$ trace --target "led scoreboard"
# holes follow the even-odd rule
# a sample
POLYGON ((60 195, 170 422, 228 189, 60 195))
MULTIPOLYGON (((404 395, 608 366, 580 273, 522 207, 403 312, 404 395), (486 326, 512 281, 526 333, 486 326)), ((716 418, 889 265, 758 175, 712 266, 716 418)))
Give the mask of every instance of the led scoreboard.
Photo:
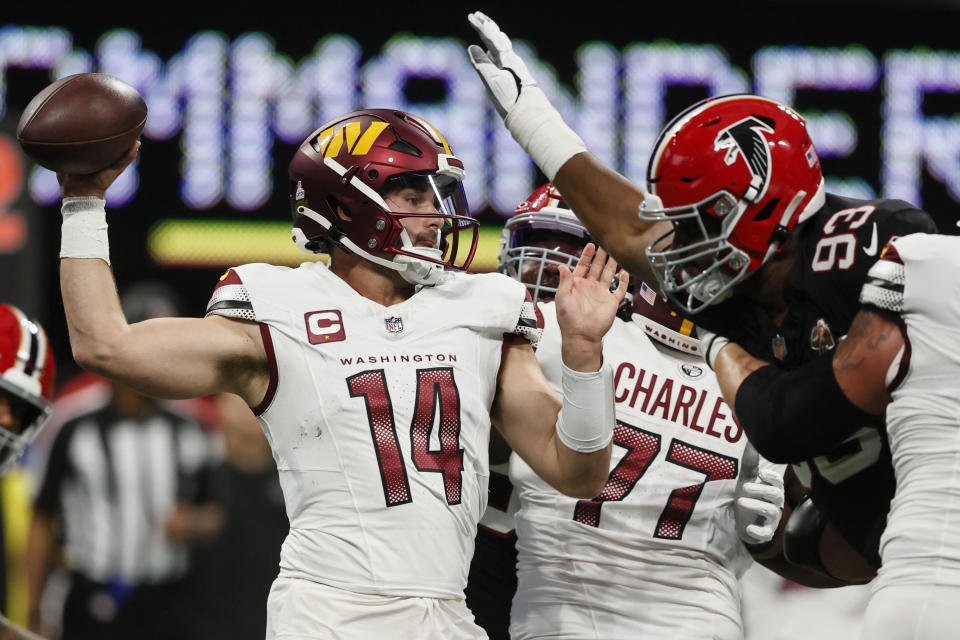
MULTIPOLYGON (((423 115, 445 133, 469 169, 468 196, 473 208, 507 213, 535 187, 536 170, 493 113, 459 39, 397 36, 371 54, 349 35, 323 36, 311 54, 295 62, 265 33, 246 33, 232 39, 214 31, 197 33, 166 60, 144 47, 142 34, 124 28, 103 33, 92 52, 76 47, 67 28, 7 26, 0 31, 0 73, 11 68, 48 70, 50 80, 73 73, 98 71, 118 76, 138 88, 148 103, 149 117, 144 134, 147 143, 176 140, 181 153, 175 187, 184 208, 200 212, 223 204, 238 212, 259 210, 275 192, 274 165, 287 161, 276 154, 279 145, 294 145, 327 119, 362 106, 393 106, 423 115), (427 79, 440 85, 442 95, 432 102, 410 102, 407 85, 427 79)), ((822 159, 852 158, 864 138, 879 140, 878 173, 828 175, 828 190, 859 197, 895 197, 922 204, 923 167, 956 199, 960 199, 960 120, 954 115, 925 115, 924 97, 934 93, 960 93, 960 52, 892 49, 878 57, 862 46, 833 47, 765 46, 753 53, 748 70, 736 67, 717 44, 636 43, 620 49, 601 41, 584 43, 573 52, 577 91, 558 83, 557 73, 522 40, 516 46, 548 96, 596 155, 635 181, 642 182, 649 149, 668 116, 666 93, 673 87, 701 87, 706 94, 753 92, 793 105, 800 91, 828 91, 844 95, 875 94, 879 128, 863 128, 858 110, 802 108, 822 159)), ((28 180, 31 198, 44 206, 58 201, 58 187, 53 173, 34 167, 28 180)), ((142 178, 134 166, 112 188, 108 197, 113 208, 136 200, 142 178)), ((8 111, 7 86, 0 74, 0 114, 8 111)))

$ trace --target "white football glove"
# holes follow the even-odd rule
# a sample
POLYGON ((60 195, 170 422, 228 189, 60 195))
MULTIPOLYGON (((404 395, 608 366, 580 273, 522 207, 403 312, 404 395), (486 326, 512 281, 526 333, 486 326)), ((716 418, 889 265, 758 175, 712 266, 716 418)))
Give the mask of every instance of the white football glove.
POLYGON ((476 45, 469 45, 468 54, 472 63, 485 85, 499 114, 505 118, 507 114, 516 103, 524 87, 536 87, 537 85, 522 59, 514 52, 509 37, 501 31, 497 24, 480 11, 468 14, 468 21, 477 32, 487 51, 476 45))
POLYGON ((711 370, 715 370, 715 361, 720 351, 731 342, 728 338, 714 333, 703 327, 697 325, 696 329, 701 348, 700 352, 704 360, 711 370))
POLYGON ((514 51, 509 37, 503 33, 495 22, 480 11, 468 14, 469 23, 477 32, 486 49, 473 45, 468 46, 468 55, 510 133, 552 182, 558 170, 573 156, 586 150, 586 146, 576 133, 567 125, 539 87, 525 64, 514 51))
POLYGON ((738 486, 734 509, 737 534, 743 542, 752 545, 764 544, 772 540, 777 530, 781 518, 784 501, 783 473, 785 465, 776 465, 758 457, 752 446, 748 444, 743 459, 743 473, 742 480, 738 486))

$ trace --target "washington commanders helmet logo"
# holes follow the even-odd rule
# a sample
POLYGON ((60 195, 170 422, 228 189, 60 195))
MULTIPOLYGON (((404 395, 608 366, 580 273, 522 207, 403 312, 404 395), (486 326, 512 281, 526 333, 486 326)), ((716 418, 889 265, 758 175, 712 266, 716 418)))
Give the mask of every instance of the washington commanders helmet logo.
POLYGON ((723 162, 729 166, 737 161, 738 156, 742 156, 751 174, 750 186, 744 196, 749 201, 756 202, 765 194, 769 181, 771 158, 767 140, 763 133, 773 133, 775 124, 771 121, 754 116, 750 116, 718 132, 714 142, 714 151, 726 150, 723 162))

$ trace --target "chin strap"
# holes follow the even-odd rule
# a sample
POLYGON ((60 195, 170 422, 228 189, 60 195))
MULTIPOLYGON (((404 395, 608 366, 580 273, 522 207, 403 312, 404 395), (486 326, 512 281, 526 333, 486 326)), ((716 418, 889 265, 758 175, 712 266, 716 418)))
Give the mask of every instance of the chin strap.
MULTIPOLYGON (((403 279, 411 284, 428 286, 436 284, 443 274, 443 265, 438 263, 403 254, 396 254, 392 260, 403 279)), ((442 259, 442 252, 439 248, 431 247, 414 246, 410 239, 406 229, 400 232, 401 246, 405 251, 437 260, 442 259)), ((438 228, 437 233, 439 242, 440 232, 438 228)))
MULTIPOLYGON (((412 284, 429 286, 438 283, 443 273, 443 265, 407 255, 397 254, 390 260, 373 254, 363 249, 345 236, 341 236, 337 241, 350 251, 374 263, 397 271, 403 279, 412 284)), ((438 260, 442 259, 442 252, 439 248, 414 246, 405 229, 400 232, 401 248, 408 252, 438 260)), ((329 232, 333 225, 322 215, 305 206, 299 206, 297 212, 316 222, 329 232)), ((306 238, 299 229, 294 229, 294 240, 300 248, 306 251, 306 238)), ((441 231, 437 229, 438 245, 441 231)))
POLYGON ((690 286, 689 290, 693 297, 701 302, 712 301, 711 304, 717 304, 729 298, 733 293, 732 288, 728 288, 724 291, 722 291, 729 283, 732 278, 716 269, 701 280, 690 286), (719 292, 721 295, 715 299, 714 298, 719 292))

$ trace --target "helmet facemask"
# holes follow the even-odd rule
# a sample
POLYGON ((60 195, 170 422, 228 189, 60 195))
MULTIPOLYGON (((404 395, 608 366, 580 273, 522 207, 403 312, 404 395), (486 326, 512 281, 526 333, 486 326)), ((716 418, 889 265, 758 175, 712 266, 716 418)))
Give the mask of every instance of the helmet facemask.
POLYGON ((391 260, 403 278, 413 284, 433 285, 438 281, 445 266, 457 266, 463 268, 471 262, 477 243, 477 222, 466 215, 468 208, 461 181, 451 175, 422 173, 408 173, 395 176, 384 184, 384 205, 397 223, 393 233, 389 234, 384 242, 396 254, 391 260), (387 194, 392 193, 416 193, 422 201, 420 207, 425 203, 429 203, 425 208, 434 210, 426 213, 411 213, 398 210, 387 194), (429 228, 413 239, 402 221, 412 218, 440 219, 441 223, 436 229, 435 238, 428 238, 432 234, 429 228), (467 230, 472 234, 469 248, 464 253, 460 233, 467 230))
POLYGON ((42 327, 19 309, 10 305, 0 304, 0 399, 4 410, 0 417, 0 472, 13 464, 33 440, 51 413, 55 367, 53 353, 46 334, 42 327))
POLYGON ((522 246, 509 249, 505 252, 505 260, 500 267, 501 272, 525 284, 533 300, 550 300, 556 296, 559 282, 559 274, 549 267, 565 266, 571 270, 575 268, 578 256, 556 249, 534 246, 522 246))
POLYGON ((684 312, 693 314, 706 306, 720 302, 732 295, 733 287, 750 273, 751 257, 728 241, 730 235, 746 208, 746 204, 724 190, 697 203, 687 206, 664 208, 656 196, 647 195, 639 210, 639 218, 652 222, 670 221, 673 227, 648 247, 646 253, 652 270, 664 294, 684 312))
MULTIPOLYGON (((564 266, 572 270, 576 266, 583 246, 590 241, 588 232, 570 210, 561 201, 553 206, 544 206, 533 210, 528 206, 517 207, 519 212, 508 220, 501 234, 501 245, 499 257, 499 271, 525 284, 534 302, 555 298, 559 281, 558 267, 564 266)), ((554 189, 552 196, 560 198, 554 189)), ((531 198, 541 192, 542 186, 531 198)))
MULTIPOLYGON (((26 391, 21 385, 12 383, 8 376, 0 377, 0 393, 9 404, 14 424, 0 424, 0 474, 13 465, 35 438, 39 430, 51 415, 52 409, 50 402, 41 396, 26 391)), ((17 373, 8 371, 8 374, 17 373)))
MULTIPOLYGON (((357 180, 358 187, 379 213, 364 247, 354 242, 344 228, 352 224, 353 211, 343 211, 334 221, 302 203, 297 208, 297 212, 322 226, 333 243, 372 262, 399 272, 404 279, 413 284, 431 285, 438 281, 445 267, 464 271, 472 261, 479 240, 478 222, 468 215, 469 210, 460 177, 439 172, 431 173, 412 172, 394 176, 385 183, 385 194, 410 188, 424 195, 432 203, 430 212, 403 211, 389 204, 383 195, 371 190, 357 180), (437 239, 430 247, 417 244, 417 239, 411 237, 401 221, 413 218, 435 218, 440 220, 437 239), (380 255, 384 253, 394 254, 391 258, 380 255), (462 238, 460 233, 468 233, 470 237, 462 238)), ((327 164, 335 164, 333 160, 327 159, 327 164)))

